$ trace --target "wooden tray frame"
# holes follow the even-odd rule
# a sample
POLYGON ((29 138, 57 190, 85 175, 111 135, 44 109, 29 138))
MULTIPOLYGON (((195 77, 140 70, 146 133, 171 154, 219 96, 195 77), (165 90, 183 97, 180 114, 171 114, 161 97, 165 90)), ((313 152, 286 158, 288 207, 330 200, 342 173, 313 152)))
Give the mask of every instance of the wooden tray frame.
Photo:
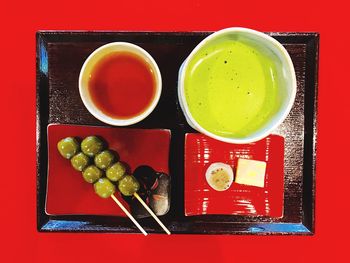
MULTIPOLYGON (((138 233, 138 231, 127 218, 104 216, 50 216, 45 213, 48 159, 47 152, 47 124, 52 123, 93 125, 106 126, 89 114, 82 104, 77 91, 77 77, 82 63, 89 53, 102 44, 115 41, 128 41, 144 47, 153 55, 161 68, 163 79, 163 92, 159 107, 163 107, 162 112, 156 109, 145 121, 130 127, 147 128, 167 128, 172 130, 170 161, 170 170, 172 177, 172 199, 170 212, 161 219, 172 233, 181 234, 290 234, 309 235, 314 233, 315 211, 315 178, 317 127, 317 102, 319 33, 267 33, 282 43, 291 55, 296 71, 298 87, 296 102, 288 118, 274 133, 286 136, 285 165, 285 185, 284 216, 279 218, 232 216, 222 215, 185 217, 183 199, 183 139, 185 132, 195 132, 187 124, 178 106, 176 92, 178 68, 193 48, 211 32, 137 32, 73 31, 39 31, 36 36, 37 96, 36 127, 37 139, 36 143, 37 159, 37 231, 54 232, 99 232, 138 233), (168 111, 170 118, 165 119, 163 111, 168 111)), ((154 221, 148 217, 140 222, 149 233, 164 233, 154 221)))

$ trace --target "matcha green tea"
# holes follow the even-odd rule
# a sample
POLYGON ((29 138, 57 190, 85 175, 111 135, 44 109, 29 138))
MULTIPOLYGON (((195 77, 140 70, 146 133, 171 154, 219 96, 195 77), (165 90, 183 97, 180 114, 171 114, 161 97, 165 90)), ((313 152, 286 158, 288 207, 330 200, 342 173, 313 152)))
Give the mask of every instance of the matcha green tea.
POLYGON ((194 55, 189 63, 185 73, 184 86, 185 97, 191 114, 198 124, 208 131, 219 136, 228 137, 244 138, 263 127, 266 123, 278 110, 282 103, 281 96, 278 86, 279 84, 275 56, 270 50, 265 50, 248 40, 236 38, 232 39, 227 38, 215 40, 203 47, 194 55))

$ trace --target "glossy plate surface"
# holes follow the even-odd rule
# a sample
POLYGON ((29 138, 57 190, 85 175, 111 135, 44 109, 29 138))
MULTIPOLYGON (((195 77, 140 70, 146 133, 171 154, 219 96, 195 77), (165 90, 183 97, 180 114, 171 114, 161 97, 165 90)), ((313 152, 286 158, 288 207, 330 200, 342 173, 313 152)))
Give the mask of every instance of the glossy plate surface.
MULTIPOLYGON (((46 213, 53 215, 77 215, 81 214, 90 215, 107 215, 122 216, 126 216, 111 198, 103 199, 97 196, 94 192, 93 185, 85 182, 80 172, 74 170, 71 165, 69 160, 64 159, 57 151, 57 142, 63 138, 70 136, 83 138, 90 135, 94 135, 101 136, 108 144, 108 148, 118 152, 121 161, 125 162, 130 166, 130 170, 134 171, 138 166, 145 165, 151 166, 156 171, 169 174, 168 161, 169 152, 170 134, 170 130, 110 128, 73 125, 53 125, 48 126, 48 153, 49 158, 48 173, 48 180, 46 208, 46 213)), ((128 207, 127 203, 123 200, 119 192, 115 196, 128 207)))
POLYGON ((185 214, 188 216, 210 214, 233 215, 265 216, 274 217, 282 217, 283 213, 284 151, 284 138, 277 135, 271 135, 260 141, 248 144, 230 144, 215 140, 204 135, 188 133, 185 140, 185 214), (233 182, 228 190, 219 192, 210 187, 206 180, 205 175, 207 169, 212 163, 219 162, 225 163, 231 166, 236 174, 237 162, 238 158, 257 160, 266 162, 265 184, 264 188, 239 184, 233 182))

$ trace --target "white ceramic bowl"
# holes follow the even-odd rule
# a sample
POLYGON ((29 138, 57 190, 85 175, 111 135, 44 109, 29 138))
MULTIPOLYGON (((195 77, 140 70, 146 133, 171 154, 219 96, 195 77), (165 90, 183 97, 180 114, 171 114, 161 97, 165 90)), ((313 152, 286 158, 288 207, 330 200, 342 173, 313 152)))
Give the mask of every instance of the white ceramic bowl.
POLYGON ((227 28, 216 32, 210 35, 198 44, 181 66, 179 71, 178 86, 178 95, 180 106, 184 114, 189 125, 198 131, 210 137, 224 142, 240 144, 254 142, 259 140, 269 135, 276 127, 282 123, 289 113, 293 105, 296 94, 296 79, 294 67, 291 59, 285 48, 275 39, 261 32, 250 29, 237 27, 227 28), (230 35, 243 38, 247 38, 262 47, 269 49, 278 59, 280 76, 282 85, 278 87, 285 90, 283 90, 284 97, 283 95, 281 106, 277 112, 262 128, 245 137, 223 137, 210 132, 202 127, 192 116, 187 103, 184 90, 184 82, 187 68, 191 60, 196 53, 200 51, 202 47, 206 45, 210 41, 223 37, 227 37, 227 35, 230 35))
POLYGON ((114 42, 102 46, 95 50, 85 61, 81 69, 79 77, 79 90, 81 98, 85 106, 91 114, 101 121, 108 124, 116 126, 127 126, 141 121, 147 117, 155 108, 160 98, 162 87, 162 80, 159 68, 158 68, 157 64, 150 54, 139 46, 125 42, 114 42), (150 105, 141 114, 128 119, 119 119, 111 117, 103 113, 93 102, 88 89, 88 85, 91 73, 95 66, 102 58, 111 53, 117 52, 124 51, 133 53, 141 58, 150 65, 155 75, 156 87, 156 92, 150 105))

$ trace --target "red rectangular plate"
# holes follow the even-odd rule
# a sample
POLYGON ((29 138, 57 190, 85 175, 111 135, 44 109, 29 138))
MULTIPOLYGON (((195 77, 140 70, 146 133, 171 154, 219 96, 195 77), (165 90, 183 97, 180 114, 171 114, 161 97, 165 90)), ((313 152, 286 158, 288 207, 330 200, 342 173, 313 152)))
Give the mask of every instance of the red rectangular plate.
POLYGON ((248 144, 232 144, 221 142, 200 134, 191 134, 186 134, 185 145, 185 212, 186 216, 211 214, 230 215, 264 216, 273 217, 282 217, 283 213, 284 157, 284 138, 277 135, 271 135, 260 141, 248 144), (228 164, 233 168, 235 175, 238 158, 258 160, 267 162, 264 188, 238 184, 234 182, 228 190, 219 192, 211 188, 208 184, 205 177, 205 173, 210 164, 216 162, 220 162, 228 164))
MULTIPOLYGON (((49 158, 48 179, 48 183, 46 201, 46 213, 53 215, 105 215, 126 216, 111 198, 103 199, 97 196, 94 192, 93 185, 84 181, 80 172, 74 170, 71 166, 70 161, 63 158, 57 151, 57 142, 63 138, 70 136, 83 138, 90 135, 95 135, 103 137, 107 142, 110 149, 117 151, 122 161, 127 163, 132 171, 140 165, 148 165, 157 171, 169 174, 169 170, 168 165, 170 137, 171 135, 169 130, 112 128, 86 126, 72 125, 62 125, 54 124, 48 126, 48 154, 49 158)), ((119 199, 127 207, 127 203, 120 197, 119 199)))

